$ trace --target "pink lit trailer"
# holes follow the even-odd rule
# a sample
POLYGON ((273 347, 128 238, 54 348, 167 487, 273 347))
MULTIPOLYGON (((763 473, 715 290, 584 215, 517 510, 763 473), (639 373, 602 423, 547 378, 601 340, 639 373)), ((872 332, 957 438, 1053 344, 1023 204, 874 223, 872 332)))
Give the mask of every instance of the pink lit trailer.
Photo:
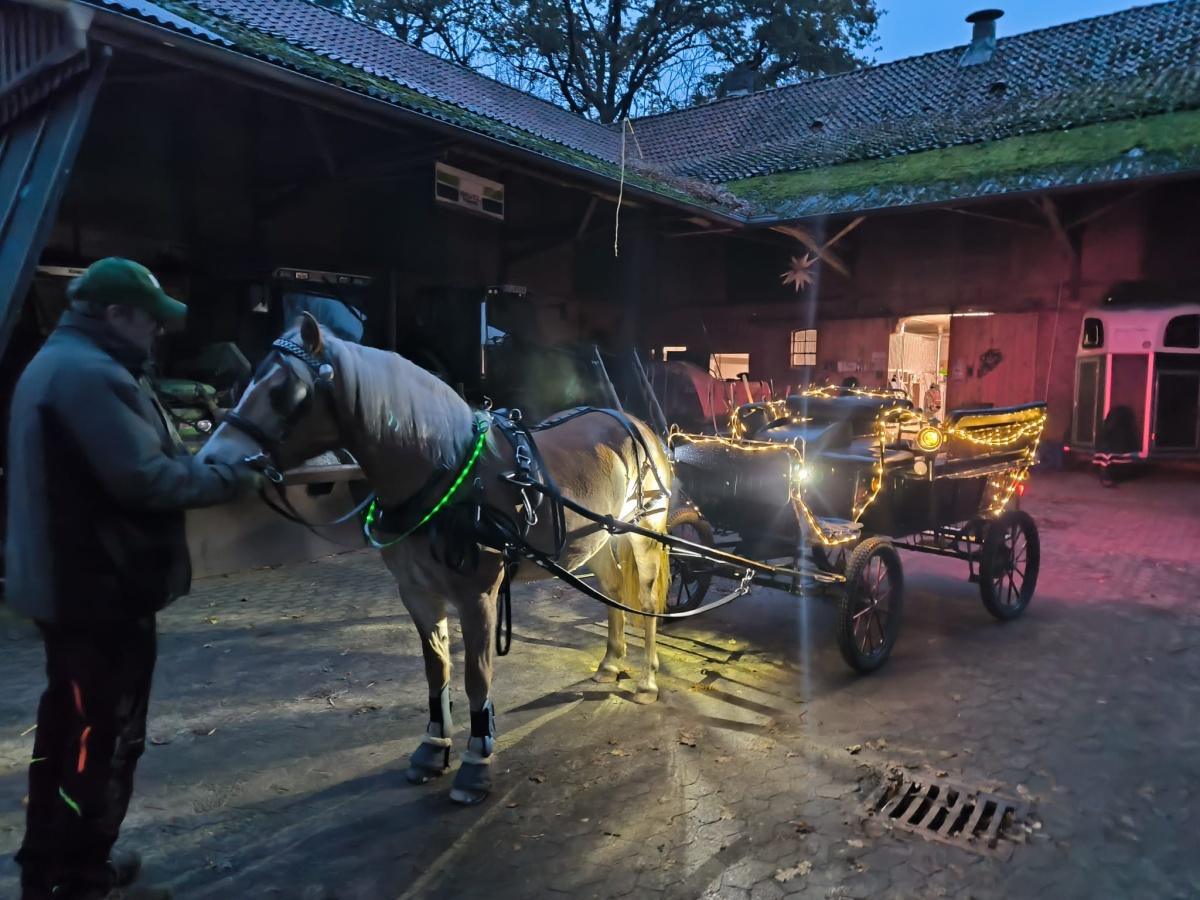
POLYGON ((1140 444, 1133 455, 1139 459, 1200 459, 1200 304, 1175 304, 1158 307, 1102 308, 1085 313, 1077 348, 1073 413, 1069 449, 1082 454, 1094 451, 1106 415, 1117 406, 1131 408, 1140 444))

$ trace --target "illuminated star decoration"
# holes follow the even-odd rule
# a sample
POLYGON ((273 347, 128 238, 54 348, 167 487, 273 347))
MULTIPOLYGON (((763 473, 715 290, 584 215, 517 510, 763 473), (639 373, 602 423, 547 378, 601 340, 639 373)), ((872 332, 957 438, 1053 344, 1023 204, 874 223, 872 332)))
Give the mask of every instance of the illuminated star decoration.
POLYGON ((793 285, 797 293, 801 291, 815 281, 813 269, 818 257, 807 253, 802 257, 791 257, 791 267, 781 275, 781 281, 784 286, 793 285))

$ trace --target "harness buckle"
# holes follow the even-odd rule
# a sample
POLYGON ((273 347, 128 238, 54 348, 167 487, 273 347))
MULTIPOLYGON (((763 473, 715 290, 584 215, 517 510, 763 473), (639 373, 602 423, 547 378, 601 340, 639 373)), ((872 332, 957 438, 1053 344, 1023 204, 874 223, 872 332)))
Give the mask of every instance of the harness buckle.
POLYGON ((281 485, 284 480, 284 476, 273 463, 270 457, 265 452, 261 451, 256 454, 244 458, 243 462, 252 469, 261 473, 271 482, 276 485, 281 485))

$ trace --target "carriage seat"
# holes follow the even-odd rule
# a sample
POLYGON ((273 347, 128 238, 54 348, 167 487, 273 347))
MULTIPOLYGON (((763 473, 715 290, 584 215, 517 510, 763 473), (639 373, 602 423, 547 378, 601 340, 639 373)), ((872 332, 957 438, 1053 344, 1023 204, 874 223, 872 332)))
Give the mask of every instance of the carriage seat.
POLYGON ((814 423, 829 422, 848 422, 855 436, 873 434, 877 417, 885 410, 896 408, 912 408, 911 400, 899 397, 876 397, 850 396, 829 398, 793 395, 787 398, 788 409, 793 415, 809 419, 814 423))
POLYGON ((764 430, 752 436, 754 440, 775 443, 785 443, 802 447, 807 455, 849 447, 854 437, 853 429, 850 422, 846 421, 829 422, 785 423, 764 430))

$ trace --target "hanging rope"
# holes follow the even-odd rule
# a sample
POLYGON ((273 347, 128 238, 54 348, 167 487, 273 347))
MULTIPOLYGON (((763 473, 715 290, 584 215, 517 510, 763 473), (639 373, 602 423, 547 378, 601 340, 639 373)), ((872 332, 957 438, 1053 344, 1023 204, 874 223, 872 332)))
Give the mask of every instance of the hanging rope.
POLYGON ((625 181, 627 144, 626 143, 626 132, 632 135, 635 143, 639 158, 644 158, 635 132, 631 121, 627 117, 622 121, 621 132, 621 159, 620 182, 614 228, 614 257, 619 257, 619 222, 625 181))

